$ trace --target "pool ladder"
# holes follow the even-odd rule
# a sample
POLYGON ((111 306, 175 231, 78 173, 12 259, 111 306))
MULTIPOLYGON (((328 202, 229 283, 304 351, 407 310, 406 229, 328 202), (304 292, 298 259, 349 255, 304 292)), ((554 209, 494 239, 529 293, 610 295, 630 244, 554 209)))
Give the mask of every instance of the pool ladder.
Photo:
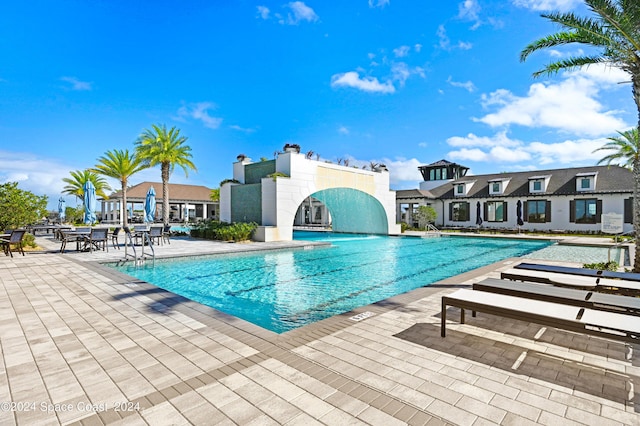
MULTIPOLYGON (((631 234, 635 233, 635 230, 633 230, 619 235, 615 235, 615 239, 616 243, 608 248, 608 262, 611 262, 611 250, 615 248, 618 248, 624 245, 629 243, 629 241, 625 241, 617 242, 617 238, 622 236, 631 234)), ((621 258, 617 260, 621 266, 626 266, 625 263, 624 265, 625 261, 624 250, 621 254, 621 258)), ((632 260, 630 255, 629 257, 629 261, 633 264, 633 258, 632 260)), ((628 251, 626 252, 630 254, 628 251)))
POLYGON ((155 252, 152 241, 150 237, 148 232, 141 232, 142 241, 141 252, 139 256, 138 256, 137 252, 130 229, 127 227, 124 228, 125 234, 125 256, 121 263, 124 264, 130 257, 134 262, 135 266, 139 266, 145 263, 146 258, 151 258, 153 263, 155 263, 155 252), (145 254, 145 245, 148 245, 152 253, 145 254), (133 254, 128 254, 128 248, 130 245, 133 254))
POLYGON ((427 223, 426 231, 422 238, 436 237, 440 237, 441 235, 441 231, 434 226, 435 225, 429 223, 428 225, 427 223))

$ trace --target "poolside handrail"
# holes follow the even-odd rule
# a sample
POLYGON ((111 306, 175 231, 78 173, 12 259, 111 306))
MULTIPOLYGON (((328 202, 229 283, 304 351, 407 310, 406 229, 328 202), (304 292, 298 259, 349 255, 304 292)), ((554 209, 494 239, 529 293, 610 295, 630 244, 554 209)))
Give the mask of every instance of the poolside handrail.
MULTIPOLYGON (((615 248, 620 247, 623 245, 628 243, 628 241, 622 241, 620 242, 616 242, 616 243, 608 248, 608 261, 610 264, 611 260, 611 250, 615 248)), ((635 229, 618 235, 615 235, 615 240, 617 241, 617 238, 623 236, 630 234, 635 233, 635 229)))

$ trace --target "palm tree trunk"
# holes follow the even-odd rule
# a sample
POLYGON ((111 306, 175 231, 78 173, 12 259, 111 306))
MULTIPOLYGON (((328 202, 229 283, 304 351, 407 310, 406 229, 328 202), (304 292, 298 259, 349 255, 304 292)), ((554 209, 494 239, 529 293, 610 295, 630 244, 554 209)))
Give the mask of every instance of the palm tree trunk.
POLYGON ((127 186, 126 188, 127 181, 122 179, 121 183, 123 199, 122 204, 120 211, 123 227, 127 227, 128 225, 128 221, 127 200, 127 186))
MULTIPOLYGON (((635 252, 633 268, 633 272, 640 272, 640 159, 637 152, 633 164, 633 177, 634 181, 633 200, 633 223, 635 239, 635 252)), ((633 75, 632 78, 632 92, 638 111, 638 129, 640 129, 640 76, 633 75)))
POLYGON ((161 172, 163 188, 163 222, 166 227, 169 223, 169 189, 168 185, 170 168, 170 163, 161 163, 161 172))

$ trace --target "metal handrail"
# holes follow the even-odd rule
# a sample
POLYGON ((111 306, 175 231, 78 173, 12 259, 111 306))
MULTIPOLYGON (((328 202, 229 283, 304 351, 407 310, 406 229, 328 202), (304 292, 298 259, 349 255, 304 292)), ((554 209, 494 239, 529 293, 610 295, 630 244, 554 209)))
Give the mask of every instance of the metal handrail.
POLYGON ((617 238, 623 236, 630 234, 635 233, 635 230, 633 230, 618 235, 617 233, 614 237, 616 242, 616 243, 608 248, 608 262, 611 262, 611 250, 615 248, 620 247, 623 245, 628 243, 628 241, 617 242, 617 238))
POLYGON ((442 232, 433 225, 434 224, 428 223, 426 229, 427 227, 427 231, 432 231, 438 233, 442 232))

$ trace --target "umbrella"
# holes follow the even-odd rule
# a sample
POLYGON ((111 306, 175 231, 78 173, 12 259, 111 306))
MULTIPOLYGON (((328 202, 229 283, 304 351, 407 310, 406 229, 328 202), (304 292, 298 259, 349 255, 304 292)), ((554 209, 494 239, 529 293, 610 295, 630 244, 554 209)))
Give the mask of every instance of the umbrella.
POLYGON ((151 186, 148 191, 146 195, 145 208, 144 207, 145 213, 145 222, 150 222, 150 223, 154 222, 156 209, 156 194, 155 190, 153 186, 151 186))
POLYGON ((64 220, 66 216, 65 207, 66 202, 64 198, 62 197, 59 198, 58 209, 59 217, 60 221, 64 220))
POLYGON ((133 216, 133 211, 131 206, 130 205, 128 206, 127 207, 128 218, 131 219, 133 216))
POLYGON ((517 225, 520 226, 524 225, 523 216, 522 206, 522 202, 519 200, 518 199, 516 207, 517 221, 517 225))
POLYGON ((84 224, 91 224, 96 221, 96 217, 95 213, 97 201, 96 198, 96 192, 94 184, 88 179, 83 188, 84 192, 84 206, 85 210, 84 217, 84 224))
POLYGON ((483 222, 481 215, 481 205, 479 201, 478 200, 476 207, 476 214, 477 218, 476 221, 476 225, 481 226, 483 222))

